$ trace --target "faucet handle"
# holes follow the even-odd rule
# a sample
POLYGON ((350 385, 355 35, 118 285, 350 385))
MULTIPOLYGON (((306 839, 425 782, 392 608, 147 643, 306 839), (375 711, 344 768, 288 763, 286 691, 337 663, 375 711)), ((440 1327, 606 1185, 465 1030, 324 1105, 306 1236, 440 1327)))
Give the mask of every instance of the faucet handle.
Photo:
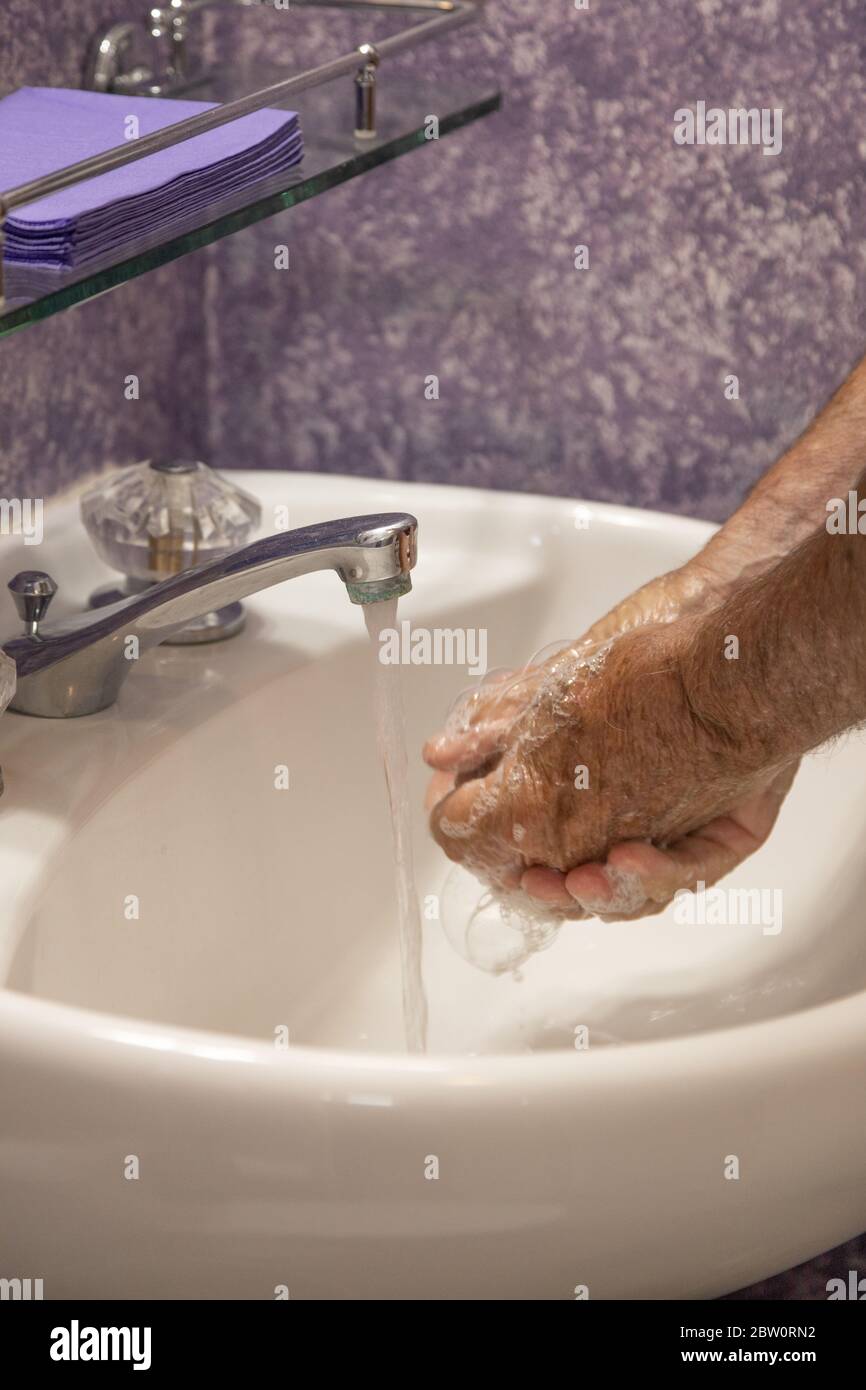
POLYGON ((45 572, 28 570, 20 572, 9 582, 7 587, 12 595, 17 611, 24 624, 26 636, 37 636, 38 626, 48 609, 58 587, 52 577, 45 572))
POLYGON ((127 577, 127 592, 138 592, 145 586, 227 554, 247 543, 261 519, 261 507, 255 498, 201 461, 179 458, 158 458, 111 471, 101 477, 81 498, 81 517, 101 561, 127 577))

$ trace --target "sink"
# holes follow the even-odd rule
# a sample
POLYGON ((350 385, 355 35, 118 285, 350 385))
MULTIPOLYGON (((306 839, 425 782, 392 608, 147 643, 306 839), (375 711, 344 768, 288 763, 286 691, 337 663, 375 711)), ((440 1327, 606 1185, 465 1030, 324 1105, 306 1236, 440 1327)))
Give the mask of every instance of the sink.
MULTIPOLYGON (((80 720, 39 720, 7 712, 0 721, 2 906, 0 910, 0 1276, 43 1278, 46 1298, 271 1298, 284 1286, 292 1298, 547 1299, 715 1297, 786 1268, 866 1229, 866 937, 863 920, 866 743, 858 736, 805 762, 770 843, 729 880, 733 886, 783 889, 783 930, 683 925, 672 911, 640 923, 571 923, 515 976, 485 976, 453 951, 438 920, 424 922, 431 1050, 421 1058, 404 1052, 389 820, 375 741, 372 659, 361 613, 332 573, 300 577, 249 599, 247 630, 227 643, 147 652, 113 708, 80 720), (724 1177, 730 1155, 739 1157, 739 1180, 724 1177), (288 790, 274 787, 279 765, 289 768, 288 790)), ((487 628, 489 667, 508 666, 581 629, 633 587, 695 551, 711 531, 705 524, 641 511, 531 496, 314 475, 246 472, 234 476, 261 499, 266 520, 287 504, 293 527, 350 514, 404 510, 419 517, 420 563, 399 615, 420 627, 487 628)), ((450 867, 425 832, 420 744, 471 677, 456 667, 404 667, 419 895, 440 900, 450 867)), ((75 497, 48 506, 38 564, 61 582, 52 615, 76 608, 109 577, 80 530, 75 497)), ((0 581, 35 562, 32 549, 6 539, 0 581)))

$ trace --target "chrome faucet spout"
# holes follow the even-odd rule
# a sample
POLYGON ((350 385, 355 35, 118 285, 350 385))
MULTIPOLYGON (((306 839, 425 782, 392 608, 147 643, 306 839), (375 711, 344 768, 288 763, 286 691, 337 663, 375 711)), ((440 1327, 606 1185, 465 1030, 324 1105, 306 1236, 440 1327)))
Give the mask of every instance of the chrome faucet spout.
MULTIPOLYGON (((26 632, 0 644, 17 665, 17 690, 9 708, 41 717, 75 717, 93 713, 112 705, 139 652, 158 644, 204 614, 293 577, 325 569, 335 569, 353 603, 374 602, 409 592, 416 555, 417 521, 406 513, 387 513, 341 519, 268 536, 220 558, 167 579, 128 599, 48 625, 28 616, 26 632)), ((11 583, 20 612, 24 610, 23 590, 43 594, 52 583, 49 576, 25 572, 11 583)))

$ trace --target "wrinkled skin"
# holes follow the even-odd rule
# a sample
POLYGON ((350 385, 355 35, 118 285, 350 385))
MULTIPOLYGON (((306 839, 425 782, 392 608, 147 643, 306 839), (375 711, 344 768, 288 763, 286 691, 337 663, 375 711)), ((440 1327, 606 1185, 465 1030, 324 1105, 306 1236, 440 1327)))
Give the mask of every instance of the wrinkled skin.
POLYGON ((446 854, 499 891, 522 890, 566 918, 592 915, 619 920, 659 912, 679 889, 711 884, 759 847, 771 830, 797 765, 762 767, 748 749, 700 719, 690 705, 684 678, 694 624, 719 595, 719 585, 698 561, 648 584, 600 621, 583 638, 524 671, 477 687, 453 711, 445 730, 427 745, 424 756, 437 771, 431 785, 431 830, 446 854), (575 787, 577 767, 588 768, 589 786, 575 787))
MULTIPOLYGON (((449 720, 445 729, 426 744, 423 756, 433 768, 456 775, 475 772, 503 748, 514 721, 529 702, 544 676, 547 663, 531 664, 520 672, 496 673, 461 697, 458 719, 449 720)), ((659 576, 628 597, 598 621, 575 643, 561 645, 579 656, 588 655, 617 636, 647 624, 668 624, 686 613, 698 611, 712 596, 718 596, 719 588, 711 571, 697 558, 681 569, 659 576)), ((437 791, 443 795, 449 783, 433 779, 437 791)))

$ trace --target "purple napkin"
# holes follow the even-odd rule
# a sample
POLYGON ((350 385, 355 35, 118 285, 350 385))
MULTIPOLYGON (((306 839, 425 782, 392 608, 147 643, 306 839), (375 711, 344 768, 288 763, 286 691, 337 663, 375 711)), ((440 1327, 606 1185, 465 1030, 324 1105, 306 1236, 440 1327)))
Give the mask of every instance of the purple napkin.
MULTIPOLYGON (((63 268, 84 265, 143 236, 171 232, 173 226, 188 223, 192 214, 300 163, 304 153, 297 112, 263 110, 12 211, 6 221, 6 261, 63 268)), ((125 142, 129 116, 137 117, 140 137, 213 107, 215 103, 103 94, 73 89, 24 87, 0 101, 0 192, 125 142)))

